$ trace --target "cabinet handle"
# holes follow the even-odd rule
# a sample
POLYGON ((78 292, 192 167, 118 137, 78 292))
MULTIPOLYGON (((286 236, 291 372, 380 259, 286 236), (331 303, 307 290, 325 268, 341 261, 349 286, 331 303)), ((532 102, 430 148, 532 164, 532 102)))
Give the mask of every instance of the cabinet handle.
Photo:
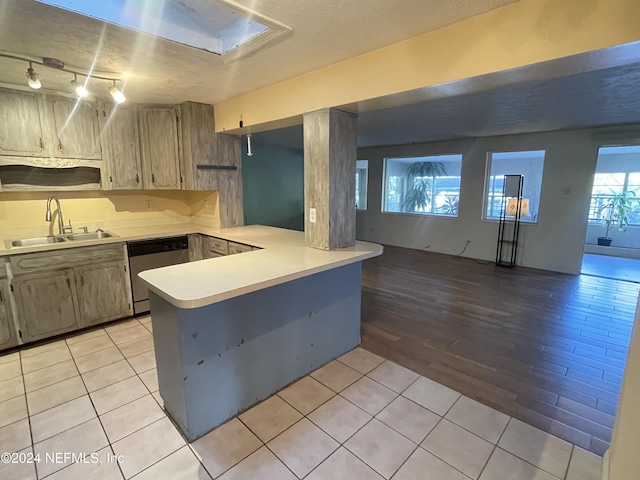
POLYGON ((39 142, 40 148, 43 149, 44 147, 43 139, 41 138, 40 137, 39 142))
POLYGON ((139 174, 136 174, 135 177, 136 183, 139 183, 139 174))
POLYGON ((62 150, 62 144, 60 138, 58 141, 58 147, 61 152, 62 150))
POLYGON ((153 173, 152 175, 152 183, 156 184, 155 183, 155 177, 153 173))

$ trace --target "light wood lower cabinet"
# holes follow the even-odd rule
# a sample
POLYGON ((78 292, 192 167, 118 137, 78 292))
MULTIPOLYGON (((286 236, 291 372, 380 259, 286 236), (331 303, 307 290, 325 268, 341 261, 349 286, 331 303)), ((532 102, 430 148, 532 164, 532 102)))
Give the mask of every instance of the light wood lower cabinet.
POLYGON ((108 245, 74 248, 51 252, 42 252, 11 256, 10 261, 15 276, 11 282, 17 310, 17 315, 22 341, 26 343, 112 320, 133 315, 131 300, 131 287, 125 251, 123 242, 108 245))
POLYGON ((122 261, 117 262, 110 262, 74 268, 77 286, 80 311, 81 326, 86 327, 131 315, 131 295, 129 275, 122 261))
POLYGON ((243 253, 248 252, 252 250, 252 247, 248 245, 229 241, 228 246, 228 254, 230 255, 243 253))
POLYGON ((12 282, 23 342, 28 342, 52 336, 77 329, 80 325, 78 312, 77 293, 73 269, 64 269, 15 277, 12 282))
POLYGON ((244 244, 226 240, 221 238, 195 234, 189 236, 190 254, 190 261, 213 258, 230 255, 248 252, 260 248, 244 244), (201 258, 196 258, 197 252, 201 252, 201 258), (193 256, 191 252, 192 246, 194 251, 193 256))
POLYGON ((207 253, 216 253, 222 255, 229 255, 229 243, 227 240, 215 237, 204 236, 204 247, 205 257, 209 258, 207 253))
POLYGON ((1 279, 0 282, 0 350, 14 346, 17 344, 17 338, 13 327, 12 326, 12 320, 9 294, 10 290, 9 284, 7 280, 1 279))
POLYGON ((188 234, 189 256, 189 262, 205 259, 204 253, 205 255, 203 240, 203 236, 199 234, 188 234))

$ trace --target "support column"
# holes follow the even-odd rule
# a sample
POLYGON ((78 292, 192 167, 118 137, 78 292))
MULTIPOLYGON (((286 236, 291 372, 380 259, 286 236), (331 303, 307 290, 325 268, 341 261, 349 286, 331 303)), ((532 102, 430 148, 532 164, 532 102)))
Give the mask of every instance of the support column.
POLYGON ((355 245, 356 212, 355 207, 355 181, 357 154, 356 139, 357 115, 334 109, 323 109, 304 114, 304 177, 305 211, 305 244, 309 247, 325 250, 332 250, 355 245))

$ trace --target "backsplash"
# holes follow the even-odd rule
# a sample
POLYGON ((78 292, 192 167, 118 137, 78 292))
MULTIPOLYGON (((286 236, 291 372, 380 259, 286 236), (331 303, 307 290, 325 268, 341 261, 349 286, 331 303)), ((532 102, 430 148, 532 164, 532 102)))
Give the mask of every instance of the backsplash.
POLYGON ((79 231, 81 226, 87 226, 90 231, 99 228, 107 230, 112 229, 152 225, 175 224, 193 222, 202 225, 218 227, 220 223, 218 204, 218 192, 165 191, 153 192, 32 192, 0 193, 0 239, 57 233, 55 214, 52 222, 45 222, 46 201, 49 196, 54 195, 60 200, 65 225, 70 219, 75 231, 79 231))

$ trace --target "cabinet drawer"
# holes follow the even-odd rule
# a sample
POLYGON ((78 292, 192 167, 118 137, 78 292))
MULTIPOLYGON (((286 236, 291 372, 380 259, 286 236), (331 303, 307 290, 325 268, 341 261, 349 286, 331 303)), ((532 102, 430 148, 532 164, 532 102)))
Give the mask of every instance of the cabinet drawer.
POLYGON ((92 247, 83 247, 58 250, 11 256, 10 261, 12 270, 15 275, 37 271, 58 269, 80 264, 97 263, 112 260, 124 260, 124 243, 115 243, 113 244, 96 246, 92 247))
POLYGON ((226 240, 214 237, 207 237, 205 238, 207 247, 211 252, 215 252, 224 255, 229 255, 229 242, 226 240))
POLYGON ((228 246, 228 251, 229 255, 241 253, 248 252, 252 250, 251 246, 239 243, 229 241, 228 246))

